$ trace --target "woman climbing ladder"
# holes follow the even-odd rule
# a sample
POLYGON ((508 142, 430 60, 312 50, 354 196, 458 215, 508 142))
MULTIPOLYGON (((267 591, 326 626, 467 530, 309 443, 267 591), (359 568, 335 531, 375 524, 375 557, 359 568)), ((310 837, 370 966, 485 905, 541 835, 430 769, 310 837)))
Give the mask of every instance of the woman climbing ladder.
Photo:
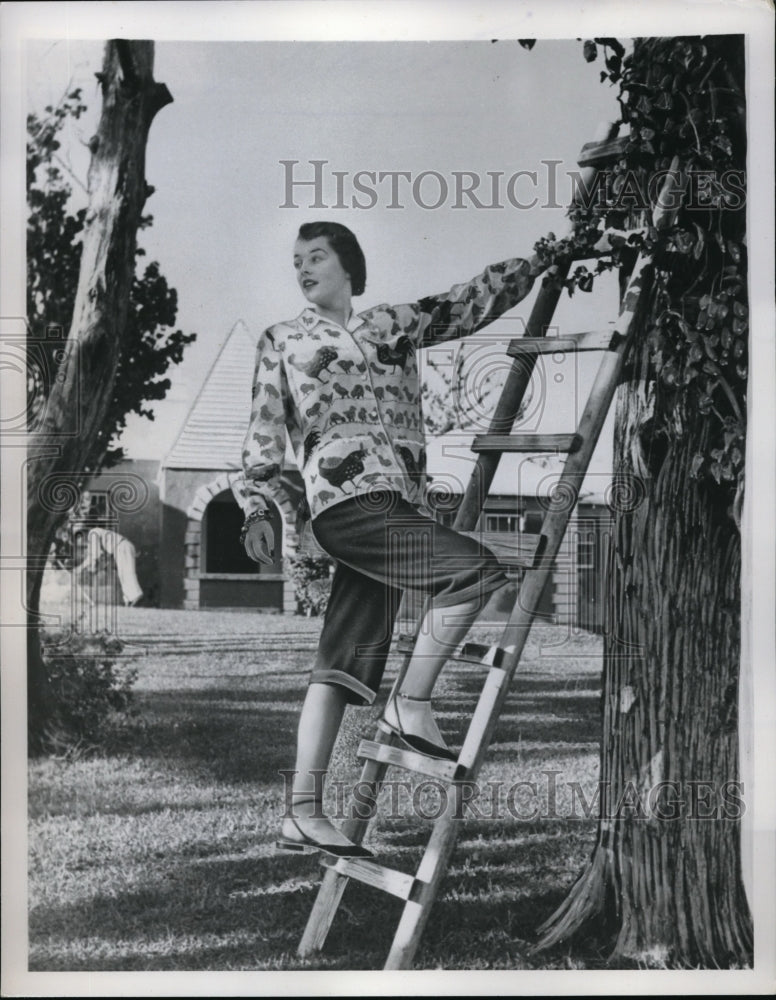
POLYGON ((442 666, 473 624, 490 594, 507 581, 493 552, 422 513, 425 455, 416 351, 432 343, 468 336, 523 300, 546 265, 537 257, 505 260, 444 294, 397 306, 381 305, 356 315, 350 300, 364 292, 367 268, 356 237, 341 224, 324 222, 302 225, 293 250, 297 280, 309 306, 296 318, 265 329, 258 343, 251 415, 243 451, 243 472, 232 487, 246 515, 243 534, 246 551, 255 561, 271 563, 274 540, 266 515, 275 482, 279 480, 288 429, 303 478, 314 538, 337 563, 320 641, 300 719, 291 807, 283 822, 281 846, 292 850, 317 849, 338 857, 369 857, 372 852, 346 838, 322 812, 323 781, 347 703, 373 703, 383 674, 402 590, 419 590, 431 596, 429 609, 397 696, 386 705, 384 721, 410 749, 439 759, 455 759, 439 732, 431 707, 431 694, 442 666))

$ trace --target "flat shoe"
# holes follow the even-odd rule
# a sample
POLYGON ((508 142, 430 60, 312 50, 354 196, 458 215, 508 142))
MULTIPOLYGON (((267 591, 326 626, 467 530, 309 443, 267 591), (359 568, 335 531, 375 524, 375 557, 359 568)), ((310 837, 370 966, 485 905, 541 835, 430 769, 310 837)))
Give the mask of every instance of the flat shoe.
POLYGON ((446 747, 442 747, 422 737, 404 732, 401 728, 390 723, 383 719, 383 724, 411 750, 434 759, 456 762, 459 755, 446 747))
POLYGON ((321 852, 336 858, 359 858, 366 859, 375 857, 374 853, 361 845, 353 844, 346 845, 334 844, 327 844, 310 837, 303 832, 296 821, 291 816, 291 821, 299 832, 301 839, 298 840, 286 837, 280 838, 276 843, 277 848, 294 852, 308 853, 321 852))
POLYGON ((406 732, 402 726, 399 708, 398 699, 431 705, 429 700, 414 698, 400 692, 386 707, 382 720, 383 724, 410 749, 425 756, 435 759, 456 762, 458 759, 458 755, 445 746, 441 746, 423 737, 406 732), (396 717, 396 724, 391 723, 384 717, 391 703, 396 717))

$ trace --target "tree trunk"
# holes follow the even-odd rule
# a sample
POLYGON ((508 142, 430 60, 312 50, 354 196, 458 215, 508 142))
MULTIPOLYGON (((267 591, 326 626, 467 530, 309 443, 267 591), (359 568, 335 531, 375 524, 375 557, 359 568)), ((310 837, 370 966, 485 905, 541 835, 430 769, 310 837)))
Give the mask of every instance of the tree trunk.
POLYGON ((40 654, 39 599, 43 570, 55 531, 75 505, 86 470, 100 458, 94 454, 97 434, 111 402, 135 267, 136 236, 148 190, 145 180, 145 150, 149 128, 157 111, 173 100, 166 86, 153 81, 153 42, 116 40, 106 43, 102 72, 98 74, 104 103, 97 133, 90 142, 92 156, 88 177, 89 199, 77 294, 65 354, 42 413, 30 434, 28 447, 27 608, 29 618, 28 679, 28 722, 31 747, 39 746, 49 726, 56 725, 56 706, 52 702, 45 667, 40 654))
POLYGON ((619 393, 614 467, 619 470, 610 555, 610 608, 604 651, 601 805, 597 842, 591 862, 557 912, 540 928, 542 949, 595 924, 606 928, 614 942, 611 961, 637 961, 656 965, 718 967, 749 965, 752 960, 753 930, 741 876, 739 835, 741 814, 747 806, 738 784, 737 696, 740 654, 740 533, 726 505, 690 473, 693 457, 704 450, 705 424, 701 415, 673 413, 673 435, 648 438, 655 412, 672 405, 657 396, 645 349, 619 393))

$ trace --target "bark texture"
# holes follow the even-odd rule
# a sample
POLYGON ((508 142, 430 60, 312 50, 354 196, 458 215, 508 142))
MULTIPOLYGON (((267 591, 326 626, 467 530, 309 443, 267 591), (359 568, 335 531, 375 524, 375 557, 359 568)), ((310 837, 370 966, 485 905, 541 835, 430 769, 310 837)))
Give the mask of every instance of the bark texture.
POLYGON ((145 152, 149 128, 157 111, 173 100, 166 86, 153 80, 154 45, 149 41, 110 40, 106 45, 102 71, 97 75, 102 88, 103 106, 97 133, 90 142, 92 154, 88 177, 89 198, 77 295, 65 354, 41 415, 29 437, 27 476, 28 506, 27 531, 27 609, 29 618, 28 681, 28 718, 31 747, 39 746, 48 728, 56 726, 56 706, 52 704, 45 667, 40 654, 39 601, 43 570, 54 532, 75 504, 86 469, 100 459, 95 453, 95 439, 110 404, 127 316, 130 290, 135 268, 136 236, 148 190, 145 179, 145 152))
POLYGON ((693 456, 705 452, 705 421, 699 414, 672 412, 673 434, 652 435, 656 412, 661 406, 644 348, 619 393, 615 455, 617 494, 610 559, 610 602, 604 655, 600 817, 597 842, 591 862, 558 911, 541 928, 540 948, 551 946, 583 929, 606 929, 614 943, 610 961, 629 960, 667 966, 738 967, 752 963, 752 925, 740 871, 740 819, 748 803, 738 783, 737 697, 740 653, 740 534, 730 511, 709 486, 691 475, 693 456))

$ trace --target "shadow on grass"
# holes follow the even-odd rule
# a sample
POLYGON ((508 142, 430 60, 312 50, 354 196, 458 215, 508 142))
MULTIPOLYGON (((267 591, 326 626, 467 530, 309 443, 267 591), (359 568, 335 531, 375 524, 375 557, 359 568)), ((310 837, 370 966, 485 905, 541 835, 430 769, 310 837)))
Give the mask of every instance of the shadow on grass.
MULTIPOLYGON (((215 780, 230 782, 277 782, 279 770, 292 766, 299 712, 304 691, 296 684, 259 691, 258 683, 249 689, 219 688, 171 690, 139 694, 137 702, 144 719, 143 729, 123 742, 122 751, 140 760, 161 757, 176 766, 206 769, 215 780)), ((542 686, 535 684, 531 693, 517 691, 510 696, 500 719, 489 758, 496 761, 512 751, 499 744, 542 743, 597 743, 600 734, 599 701, 584 694, 568 694, 567 681, 547 680, 542 686)), ((474 698, 459 689, 448 691, 438 704, 440 728, 454 746, 462 743, 474 698), (462 718, 448 718, 451 713, 462 718)), ((360 735, 367 739, 374 733, 373 719, 362 714, 355 724, 363 724, 360 735)), ((520 751, 524 759, 542 757, 542 749, 526 748, 520 751)))
MULTIPOLYGON (((321 870, 314 859, 268 852, 282 795, 278 771, 291 766, 308 672, 289 654, 285 670, 268 657, 260 674, 245 673, 225 659, 222 675, 198 658, 167 665, 163 676, 151 662, 144 669, 148 686, 137 694, 142 723, 126 733, 119 750, 156 777, 164 775, 153 809, 191 813, 170 823, 170 844, 139 858, 129 842, 129 856, 117 858, 99 847, 88 827, 102 809, 117 817, 116 795, 86 789, 96 803, 82 831, 64 816, 62 852, 50 861, 39 858, 34 876, 43 887, 60 877, 55 865, 87 856, 90 879, 69 896, 40 893, 47 900, 33 909, 30 921, 31 971, 382 969, 401 910, 401 902, 365 886, 350 884, 323 953, 303 962, 295 954, 317 890, 321 870), (231 814, 226 806, 202 807, 219 785, 240 785, 231 814), (256 814, 256 834, 246 830, 246 789, 261 791, 264 815, 256 814)), ((467 819, 418 955, 417 968, 563 968, 560 955, 527 956, 536 926, 556 908, 583 867, 593 845, 595 823, 564 819, 523 823, 506 818, 493 821, 467 819)), ((569 748, 570 743, 597 744, 600 734, 599 680, 590 670, 516 676, 487 761, 509 779, 526 763, 551 765, 559 752, 574 760, 589 756, 588 748, 569 748)), ((407 814, 386 821, 369 836, 385 864, 409 872, 416 870, 432 826, 407 814)), ((446 670, 435 702, 442 730, 457 747, 485 678, 485 671, 446 670)), ((358 773, 354 752, 360 737, 371 735, 379 706, 349 712, 335 756, 337 774, 358 773)), ((379 702, 382 707, 395 664, 390 663, 379 702)), ((143 811, 141 796, 127 813, 134 817, 143 811)))
MULTIPOLYGON (((349 884, 323 952, 303 961, 295 955, 317 890, 321 870, 315 859, 295 856, 211 857, 193 860, 150 861, 142 888, 115 894, 98 894, 87 900, 33 914, 30 926, 31 941, 37 942, 31 954, 31 971, 203 970, 208 969, 382 969, 403 903, 359 884, 349 884), (99 955, 79 956, 79 942, 84 936, 99 935, 99 955)), ((499 836, 478 849, 475 859, 459 846, 435 903, 415 967, 478 968, 557 968, 552 956, 525 957, 536 927, 561 901, 576 868, 581 868, 592 841, 592 829, 571 825, 549 831, 537 823, 518 852, 499 843, 499 836), (557 857, 565 859, 565 877, 558 877, 557 857)), ((387 848, 379 859, 391 866, 414 871, 422 850, 399 855, 387 848)))
POLYGON ((172 767, 206 769, 214 780, 228 782, 277 782, 279 769, 290 767, 293 757, 301 698, 297 685, 270 691, 236 691, 232 689, 187 690, 156 692, 139 696, 137 702, 144 720, 143 729, 126 741, 121 750, 139 760, 164 757, 172 767))
MULTIPOLYGON (((600 738, 600 680, 584 675, 575 675, 563 678, 524 679, 516 676, 497 725, 495 742, 586 743, 597 742, 600 738)), ((447 689, 435 702, 443 735, 459 741, 464 737, 467 723, 482 688, 483 678, 467 676, 457 676, 449 680, 447 689), (463 717, 459 723, 444 717, 454 712, 463 717)))

